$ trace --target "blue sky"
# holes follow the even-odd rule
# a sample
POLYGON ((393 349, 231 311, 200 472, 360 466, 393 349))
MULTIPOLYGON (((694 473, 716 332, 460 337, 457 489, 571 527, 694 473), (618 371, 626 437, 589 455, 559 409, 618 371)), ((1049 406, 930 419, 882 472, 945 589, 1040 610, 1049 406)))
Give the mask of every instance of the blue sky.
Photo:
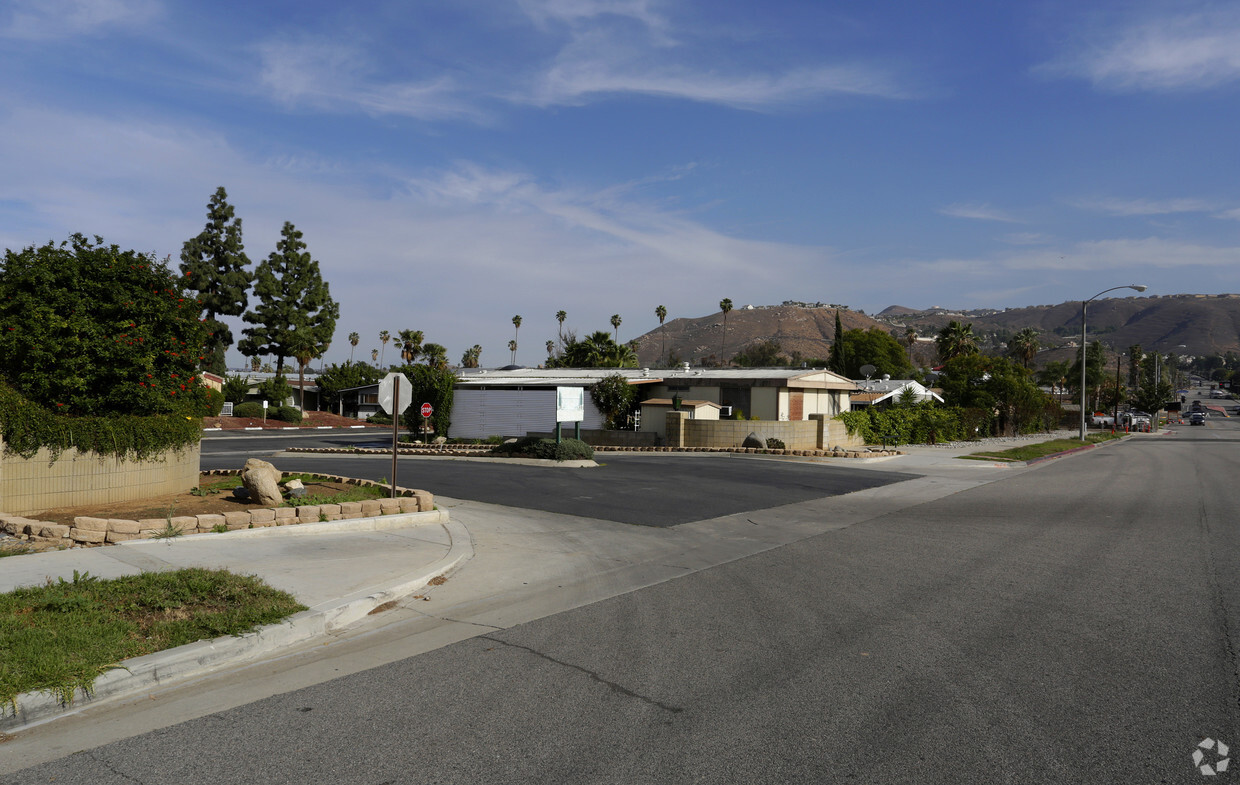
POLYGON ((557 331, 556 310, 583 336, 620 313, 622 341, 656 327, 659 303, 674 317, 712 314, 724 296, 740 305, 822 300, 875 312, 887 306, 1012 307, 1079 299, 1116 284, 1145 283, 1151 294, 1240 292, 1240 102, 1240 4, 1232 2, 837 2, 833 0, 407 0, 189 3, 170 0, 5 0, 0 18, 0 246, 17 249, 79 232, 176 260, 183 242, 202 230, 209 196, 222 184, 243 222, 247 254, 256 262, 272 252, 285 219, 301 230, 342 308, 329 363, 349 358, 348 333, 361 333, 356 357, 367 357, 381 330, 420 329, 457 361, 466 347, 481 343, 483 365, 508 364, 513 314, 523 315, 518 362, 537 365, 557 331))

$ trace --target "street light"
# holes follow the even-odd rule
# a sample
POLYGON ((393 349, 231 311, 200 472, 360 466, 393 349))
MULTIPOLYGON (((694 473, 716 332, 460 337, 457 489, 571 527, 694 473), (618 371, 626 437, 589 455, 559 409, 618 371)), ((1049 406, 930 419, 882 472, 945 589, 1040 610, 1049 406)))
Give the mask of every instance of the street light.
POLYGON ((1144 292, 1148 287, 1144 285, 1123 285, 1107 289, 1082 302, 1082 314, 1081 353, 1080 357, 1081 367, 1081 385, 1080 426, 1079 437, 1083 442, 1086 438, 1086 361, 1087 357, 1086 334, 1086 319, 1088 303, 1108 292, 1126 288, 1140 292, 1144 292))

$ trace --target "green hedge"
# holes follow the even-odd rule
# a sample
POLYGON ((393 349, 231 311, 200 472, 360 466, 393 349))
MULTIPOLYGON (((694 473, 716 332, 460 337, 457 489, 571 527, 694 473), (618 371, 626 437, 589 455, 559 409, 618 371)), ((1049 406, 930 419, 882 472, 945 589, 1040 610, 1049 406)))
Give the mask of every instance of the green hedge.
POLYGON ((26 399, 6 384, 0 382, 0 434, 4 438, 6 452, 29 458, 35 455, 41 447, 47 447, 54 459, 70 447, 99 455, 145 459, 171 449, 179 449, 199 443, 202 433, 201 419, 186 415, 166 414, 143 417, 134 415, 88 416, 77 417, 58 415, 26 399))
POLYGON ((501 455, 561 461, 568 460, 592 460, 594 455, 593 447, 578 439, 564 439, 557 444, 554 439, 531 437, 525 437, 512 442, 500 444, 491 449, 492 453, 501 455))
POLYGON ((295 407, 283 406, 275 410, 271 415, 276 419, 292 424, 300 424, 303 419, 303 412, 295 407))
POLYGON ((922 404, 911 408, 897 407, 879 409, 872 407, 840 414, 835 418, 844 422, 849 434, 861 436, 867 444, 931 444, 993 436, 996 416, 985 410, 922 404))
POLYGON ((263 409, 260 402, 252 401, 236 404, 233 409, 233 416, 244 418, 263 418, 263 409))
POLYGON ((224 394, 220 391, 213 388, 208 388, 206 393, 208 408, 208 416, 213 417, 218 417, 222 410, 225 399, 224 394))

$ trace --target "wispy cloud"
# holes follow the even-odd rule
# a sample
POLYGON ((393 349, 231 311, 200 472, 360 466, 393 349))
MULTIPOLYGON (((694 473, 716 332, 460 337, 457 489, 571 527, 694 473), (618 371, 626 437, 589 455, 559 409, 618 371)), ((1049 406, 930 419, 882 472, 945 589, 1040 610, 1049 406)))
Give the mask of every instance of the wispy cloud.
POLYGON ((993 207, 987 204, 956 203, 942 208, 937 212, 952 217, 1010 223, 1025 223, 1021 220, 1006 212, 993 207))
POLYGON ((160 0, 8 0, 6 10, 0 10, 0 37, 34 40, 56 39, 96 32, 123 26, 130 27, 144 23, 156 17, 163 10, 160 0))
POLYGON ((1036 70, 1049 75, 1086 79, 1100 89, 1116 91, 1156 91, 1208 89, 1240 80, 1240 9, 1233 3, 1215 5, 1204 11, 1148 18, 1090 31, 1080 44, 1057 59, 1039 66, 1036 70))
POLYGON ((1031 249, 988 257, 935 259, 918 265, 941 274, 989 276, 1014 271, 1064 271, 1078 274, 1108 270, 1123 270, 1136 274, 1142 271, 1149 273, 1196 268, 1234 268, 1240 264, 1240 247, 1214 246, 1149 237, 1145 238, 1120 238, 1080 242, 1064 248, 1031 249))
POLYGON ((482 113, 462 97, 458 88, 449 77, 437 75, 418 81, 386 81, 373 78, 373 67, 362 47, 328 40, 303 38, 298 40, 269 40, 258 47, 261 62, 260 83, 271 98, 289 106, 333 112, 361 111, 373 115, 399 115, 430 120, 449 118, 482 119, 482 113))
POLYGON ((1138 199, 1096 198, 1094 199, 1079 199, 1069 202, 1072 206, 1082 209, 1106 213, 1117 216, 1145 216, 1208 212, 1218 209, 1215 205, 1200 199, 1178 199, 1160 200, 1138 199))

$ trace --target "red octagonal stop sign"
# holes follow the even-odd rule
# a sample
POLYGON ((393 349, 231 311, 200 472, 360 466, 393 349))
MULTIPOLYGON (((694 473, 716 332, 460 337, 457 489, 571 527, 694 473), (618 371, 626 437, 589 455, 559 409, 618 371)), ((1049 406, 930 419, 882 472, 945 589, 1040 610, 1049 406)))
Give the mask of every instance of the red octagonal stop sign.
POLYGON ((429 417, 432 415, 433 411, 432 405, 429 403, 423 403, 420 408, 420 412, 423 417, 429 417))

